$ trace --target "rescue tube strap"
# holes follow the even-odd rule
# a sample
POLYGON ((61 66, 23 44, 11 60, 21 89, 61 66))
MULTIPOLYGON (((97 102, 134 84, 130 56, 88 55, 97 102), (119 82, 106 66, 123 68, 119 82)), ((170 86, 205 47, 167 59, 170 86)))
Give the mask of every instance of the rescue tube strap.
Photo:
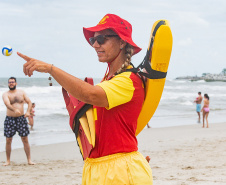
POLYGON ((158 71, 152 69, 150 65, 149 67, 148 65, 143 68, 146 69, 147 73, 141 71, 137 68, 128 69, 124 72, 130 71, 134 73, 138 73, 140 75, 150 79, 162 79, 166 77, 167 73, 158 71), (150 66, 150 68, 147 72, 147 70, 150 66))
POLYGON ((75 124, 74 130, 73 130, 76 136, 77 139, 78 136, 80 123, 79 119, 81 118, 92 105, 88 104, 85 104, 78 112, 75 116, 74 121, 74 126, 75 124))
POLYGON ((136 68, 128 69, 125 71, 130 71, 136 73, 138 73, 140 75, 150 79, 162 79, 166 77, 167 73, 168 72, 155 71, 157 70, 152 69, 151 64, 150 66, 151 61, 150 56, 152 47, 154 42, 154 38, 156 33, 158 29, 161 25, 166 25, 165 21, 163 20, 156 25, 156 26, 152 34, 152 36, 151 40, 150 45, 143 60, 140 65, 136 68))

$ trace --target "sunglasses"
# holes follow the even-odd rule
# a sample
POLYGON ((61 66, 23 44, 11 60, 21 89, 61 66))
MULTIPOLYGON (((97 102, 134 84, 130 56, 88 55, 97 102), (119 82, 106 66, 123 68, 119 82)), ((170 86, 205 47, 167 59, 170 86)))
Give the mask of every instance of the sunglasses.
POLYGON ((8 84, 12 84, 17 82, 8 82, 8 84))
POLYGON ((118 35, 99 35, 95 37, 90 37, 89 40, 91 45, 93 45, 95 42, 96 40, 98 44, 101 45, 105 43, 107 37, 118 37, 118 35))

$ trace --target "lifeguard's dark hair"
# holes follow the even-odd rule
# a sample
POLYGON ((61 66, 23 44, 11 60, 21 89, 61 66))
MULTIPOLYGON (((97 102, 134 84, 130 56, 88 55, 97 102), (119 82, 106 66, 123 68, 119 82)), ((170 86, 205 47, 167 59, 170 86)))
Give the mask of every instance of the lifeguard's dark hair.
POLYGON ((16 78, 15 77, 11 77, 7 80, 9 81, 10 79, 14 79, 16 83, 16 78))

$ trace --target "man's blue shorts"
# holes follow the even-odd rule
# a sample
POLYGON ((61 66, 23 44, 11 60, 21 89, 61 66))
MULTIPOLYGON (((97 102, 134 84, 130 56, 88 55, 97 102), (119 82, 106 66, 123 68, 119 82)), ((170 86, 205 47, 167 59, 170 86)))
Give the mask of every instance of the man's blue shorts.
POLYGON ((28 124, 26 119, 23 114, 22 116, 18 117, 12 117, 6 116, 4 124, 4 136, 7 136, 5 137, 9 138, 13 137, 16 133, 16 130, 19 134, 19 136, 24 137, 28 136, 29 134, 29 129, 28 124))
POLYGON ((199 112, 201 111, 201 104, 196 104, 196 111, 199 112))

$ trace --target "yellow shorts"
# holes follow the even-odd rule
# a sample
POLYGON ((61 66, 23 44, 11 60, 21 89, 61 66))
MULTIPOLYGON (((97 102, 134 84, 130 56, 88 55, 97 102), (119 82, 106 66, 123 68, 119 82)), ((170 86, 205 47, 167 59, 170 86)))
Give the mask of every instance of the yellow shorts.
POLYGON ((151 169, 148 163, 141 153, 137 152, 125 153, 120 153, 102 157, 98 158, 87 158, 84 165, 83 172, 82 181, 82 185, 153 185, 152 173, 151 169))

